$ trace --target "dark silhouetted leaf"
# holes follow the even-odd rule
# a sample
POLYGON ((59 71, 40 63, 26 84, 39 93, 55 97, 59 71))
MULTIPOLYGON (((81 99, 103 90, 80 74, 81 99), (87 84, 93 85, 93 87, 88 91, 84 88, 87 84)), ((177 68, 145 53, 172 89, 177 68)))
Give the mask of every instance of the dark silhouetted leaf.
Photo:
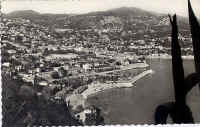
POLYGON ((171 44, 172 48, 171 47, 172 63, 173 79, 174 86, 175 92, 175 98, 176 102, 181 103, 186 103, 184 102, 185 100, 184 83, 184 72, 182 60, 181 55, 181 50, 178 40, 178 28, 177 24, 176 15, 173 16, 173 21, 170 17, 170 21, 172 26, 172 40, 171 44))
POLYGON ((161 105, 158 106, 155 113, 155 123, 158 124, 166 124, 167 122, 168 114, 169 116, 172 111, 174 106, 174 103, 172 102, 171 102, 161 105))
POLYGON ((200 73, 193 73, 189 75, 185 78, 186 85, 187 89, 186 87, 188 93, 196 84, 200 82, 200 73))
POLYGON ((188 4, 189 18, 190 27, 192 36, 193 49, 194 53, 195 66, 196 72, 200 72, 200 27, 197 19, 191 6, 190 0, 188 0, 188 4))

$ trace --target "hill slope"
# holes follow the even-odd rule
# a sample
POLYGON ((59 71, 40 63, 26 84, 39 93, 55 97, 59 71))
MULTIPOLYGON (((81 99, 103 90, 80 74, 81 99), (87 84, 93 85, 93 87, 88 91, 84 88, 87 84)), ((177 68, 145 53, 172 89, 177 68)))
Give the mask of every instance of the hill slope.
MULTIPOLYGON (((123 26, 127 26, 127 22, 129 23, 128 27, 131 24, 135 24, 142 23, 152 25, 158 24, 163 25, 169 25, 168 21, 166 20, 168 19, 167 15, 155 13, 156 12, 151 12, 136 8, 132 7, 120 7, 122 8, 118 8, 105 11, 93 12, 85 14, 78 15, 66 14, 41 14, 37 12, 30 10, 21 11, 17 11, 7 14, 6 17, 11 18, 19 18, 19 17, 23 18, 28 19, 36 23, 47 26, 53 26, 61 28, 78 28, 82 29, 89 28, 102 28, 105 24, 105 22, 119 24, 123 26)), ((185 18, 181 17, 177 19, 180 19, 181 28, 183 26, 184 27, 188 22, 185 18)))

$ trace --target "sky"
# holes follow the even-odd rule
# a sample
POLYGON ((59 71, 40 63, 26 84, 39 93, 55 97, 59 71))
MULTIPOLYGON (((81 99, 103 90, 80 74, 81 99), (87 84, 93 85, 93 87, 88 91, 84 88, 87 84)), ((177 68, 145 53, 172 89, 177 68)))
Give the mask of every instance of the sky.
MULTIPOLYGON (((103 11, 115 8, 124 7, 135 7, 151 11, 162 13, 168 13, 172 14, 175 13, 182 16, 188 16, 187 7, 187 0, 4 0, 2 3, 2 12, 7 13, 12 12, 18 10, 33 10, 42 13, 56 13, 77 14, 81 14, 96 11, 103 11)), ((200 17, 200 0, 191 0, 192 5, 197 16, 198 17, 200 17)))

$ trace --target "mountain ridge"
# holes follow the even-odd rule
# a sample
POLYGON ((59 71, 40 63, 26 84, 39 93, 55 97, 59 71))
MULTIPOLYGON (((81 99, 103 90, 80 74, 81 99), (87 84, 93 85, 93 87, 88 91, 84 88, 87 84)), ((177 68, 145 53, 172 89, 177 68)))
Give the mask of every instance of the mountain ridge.
MULTIPOLYGON (((44 13, 40 13, 36 11, 30 10, 16 11, 6 14, 5 16, 9 18, 21 18, 28 19, 36 23, 38 23, 42 25, 49 26, 55 25, 61 27, 59 28, 64 28, 67 23, 67 27, 74 28, 78 27, 83 28, 88 28, 92 26, 93 27, 97 25, 103 20, 105 20, 105 16, 106 18, 107 16, 109 21, 109 15, 113 22, 114 21, 119 19, 120 17, 121 22, 125 23, 127 21, 136 20, 138 19, 142 21, 146 21, 152 19, 153 19, 157 22, 158 22, 164 18, 168 18, 167 14, 163 14, 144 10, 139 8, 133 7, 119 7, 121 8, 116 8, 104 11, 100 11, 85 13, 87 14, 58 14, 44 13), (111 16, 112 17, 114 17, 112 20, 111 16)), ((188 24, 188 22, 185 17, 179 16, 178 16, 181 22, 183 21, 184 23, 188 24)), ((134 23, 132 22, 131 22, 129 23, 134 23)))
POLYGON ((19 16, 27 13, 28 14, 44 15, 84 15, 82 16, 89 15, 87 16, 96 14, 98 15, 99 14, 105 14, 106 16, 106 13, 112 13, 118 15, 116 14, 120 15, 123 14, 127 16, 128 15, 130 15, 130 13, 134 13, 134 14, 138 13, 137 15, 141 14, 145 14, 145 13, 149 15, 154 15, 159 13, 144 10, 139 8, 133 7, 129 7, 123 6, 125 7, 121 7, 107 10, 103 11, 98 11, 90 12, 82 14, 71 14, 63 13, 59 14, 49 13, 40 13, 36 11, 32 10, 24 10, 14 11, 7 14, 6 15, 10 17, 19 16))

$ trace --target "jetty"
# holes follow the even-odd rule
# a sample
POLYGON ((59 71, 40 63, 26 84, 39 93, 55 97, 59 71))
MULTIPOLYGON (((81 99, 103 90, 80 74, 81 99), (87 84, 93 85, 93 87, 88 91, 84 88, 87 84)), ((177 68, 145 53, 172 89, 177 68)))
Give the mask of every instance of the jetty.
POLYGON ((82 93, 81 93, 86 100, 90 95, 91 95, 104 91, 108 89, 115 88, 126 88, 133 87, 135 82, 140 79, 149 74, 152 74, 153 72, 153 70, 149 69, 151 70, 147 70, 139 74, 132 79, 128 81, 123 81, 113 82, 101 83, 97 82, 99 83, 93 83, 88 85, 88 89, 86 90, 82 93))

